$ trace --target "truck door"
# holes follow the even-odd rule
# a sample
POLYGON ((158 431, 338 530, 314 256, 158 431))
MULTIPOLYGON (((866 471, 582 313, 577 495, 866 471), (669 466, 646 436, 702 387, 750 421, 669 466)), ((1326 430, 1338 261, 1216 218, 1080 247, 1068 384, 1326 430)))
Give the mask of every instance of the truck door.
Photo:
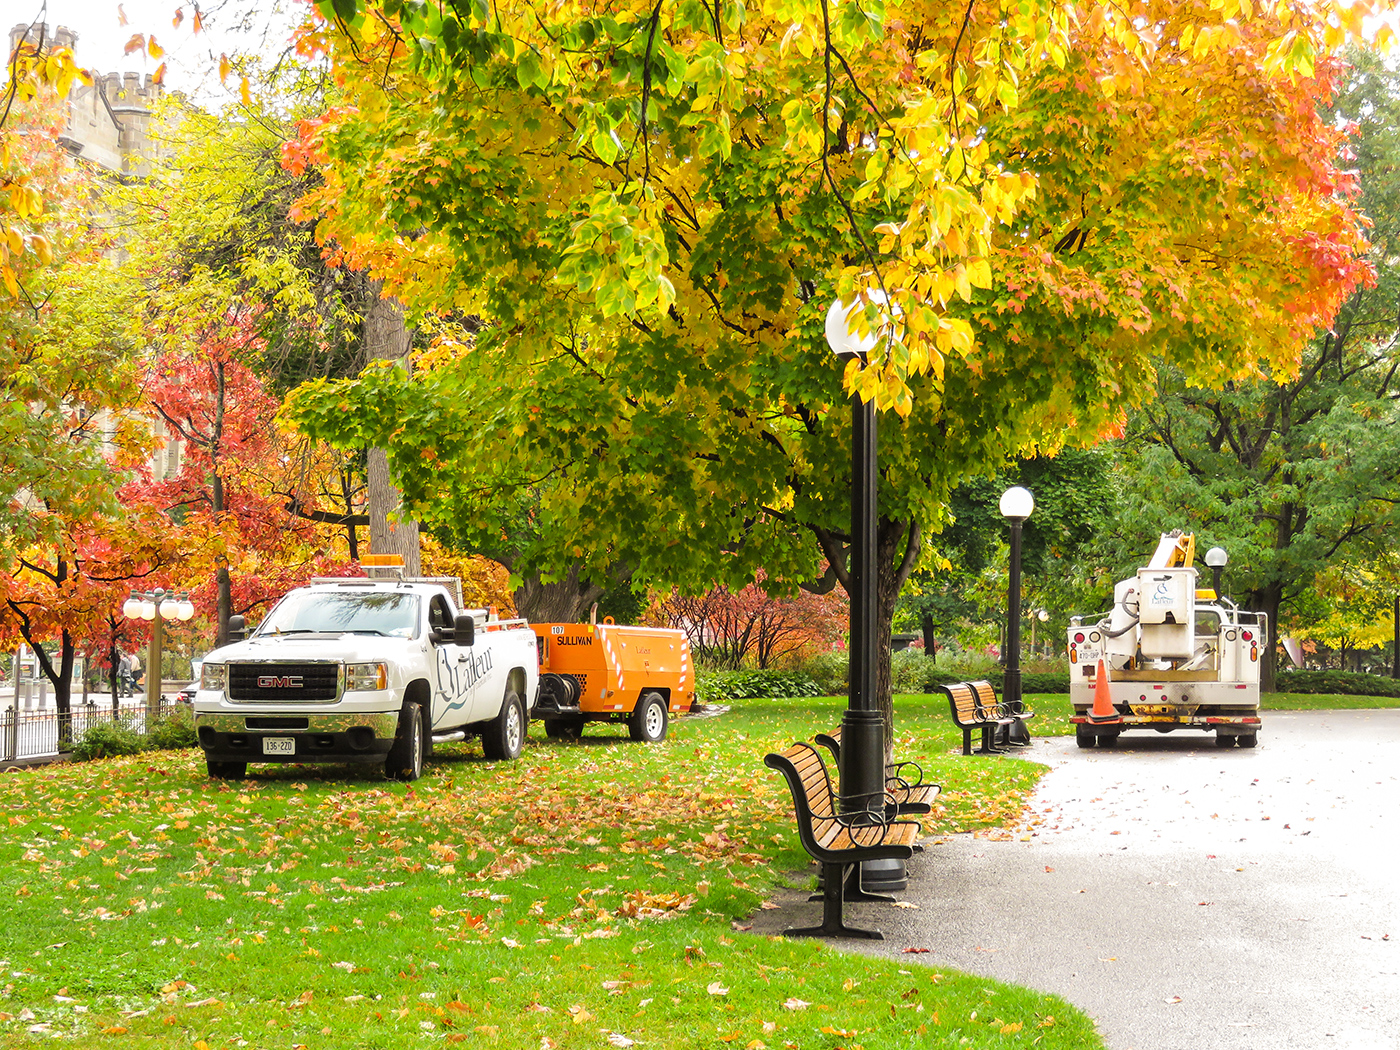
POLYGON ((430 645, 433 649, 436 680, 430 723, 434 729, 451 728, 465 724, 473 719, 473 705, 476 677, 472 672, 472 649, 443 639, 453 637, 454 616, 450 606, 442 595, 434 595, 430 600, 428 613, 430 645))

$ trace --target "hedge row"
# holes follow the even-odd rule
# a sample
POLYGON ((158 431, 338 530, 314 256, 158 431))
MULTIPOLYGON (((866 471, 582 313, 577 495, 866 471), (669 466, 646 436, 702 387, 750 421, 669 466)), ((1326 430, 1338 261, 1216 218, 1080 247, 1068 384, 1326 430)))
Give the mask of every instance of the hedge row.
POLYGON ((723 703, 728 701, 759 698, 791 698, 823 696, 823 691, 810 675, 800 672, 773 670, 743 670, 733 671, 699 672, 696 677, 696 698, 704 703, 723 703))
MULTIPOLYGON (((1067 694, 1070 690, 1070 682, 1069 675, 1064 673, 1051 673, 1021 672, 1021 686, 1023 694, 1039 693, 1052 694, 1067 694)), ((962 679, 952 676, 936 674, 930 677, 924 691, 932 692, 937 685, 961 681, 962 679)), ((992 684, 999 694, 1004 691, 1004 671, 998 670, 980 676, 992 684)))
POLYGON ((1295 670, 1277 672, 1275 687, 1278 692, 1289 693, 1400 697, 1400 679, 1396 679, 1369 674, 1334 670, 1295 670))

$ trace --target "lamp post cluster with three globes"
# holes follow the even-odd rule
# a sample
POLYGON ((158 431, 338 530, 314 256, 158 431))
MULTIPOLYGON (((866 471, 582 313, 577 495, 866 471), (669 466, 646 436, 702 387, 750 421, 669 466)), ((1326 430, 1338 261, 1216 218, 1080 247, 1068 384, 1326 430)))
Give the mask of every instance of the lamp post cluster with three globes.
POLYGON ((145 705, 148 723, 158 717, 161 699, 162 667, 162 653, 164 641, 164 620, 188 621, 194 614, 195 610, 187 592, 178 593, 160 587, 148 592, 134 591, 122 606, 122 613, 129 619, 141 619, 151 622, 152 628, 148 652, 145 692, 145 705))

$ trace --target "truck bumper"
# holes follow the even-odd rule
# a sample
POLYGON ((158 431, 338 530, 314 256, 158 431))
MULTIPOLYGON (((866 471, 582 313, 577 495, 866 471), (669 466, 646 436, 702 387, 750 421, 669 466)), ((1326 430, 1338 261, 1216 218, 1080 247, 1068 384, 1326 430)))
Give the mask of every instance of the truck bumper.
MULTIPOLYGON (((1120 710, 1116 719, 1104 727, 1118 730, 1132 728, 1147 728, 1165 732, 1179 727, 1237 734, 1258 732, 1262 719, 1256 715, 1219 715, 1200 713, 1193 715, 1144 714, 1124 713, 1120 710)), ((1086 712, 1080 712, 1070 717, 1071 724, 1092 726, 1096 724, 1086 712)))
POLYGON ((319 714, 294 715, 278 714, 195 714, 195 725, 198 741, 208 760, 247 762, 381 762, 391 749, 397 728, 398 714, 391 713, 319 714))

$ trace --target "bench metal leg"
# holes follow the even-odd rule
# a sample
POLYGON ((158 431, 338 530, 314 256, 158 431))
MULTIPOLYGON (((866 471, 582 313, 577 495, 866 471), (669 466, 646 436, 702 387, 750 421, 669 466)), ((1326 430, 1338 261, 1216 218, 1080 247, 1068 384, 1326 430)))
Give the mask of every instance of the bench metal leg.
POLYGON ((846 883, 845 869, 849 867, 855 868, 854 876, 858 884, 860 864, 846 865, 834 863, 823 864, 823 920, 820 926, 785 930, 785 936, 794 937, 808 936, 825 937, 843 937, 863 939, 883 940, 883 934, 877 931, 860 929, 848 926, 843 922, 843 891, 846 883))
POLYGON ((992 743, 995 734, 996 726, 992 724, 984 724, 982 727, 982 746, 975 752, 979 754, 1001 754, 1005 753, 1004 749, 997 748, 992 743))

